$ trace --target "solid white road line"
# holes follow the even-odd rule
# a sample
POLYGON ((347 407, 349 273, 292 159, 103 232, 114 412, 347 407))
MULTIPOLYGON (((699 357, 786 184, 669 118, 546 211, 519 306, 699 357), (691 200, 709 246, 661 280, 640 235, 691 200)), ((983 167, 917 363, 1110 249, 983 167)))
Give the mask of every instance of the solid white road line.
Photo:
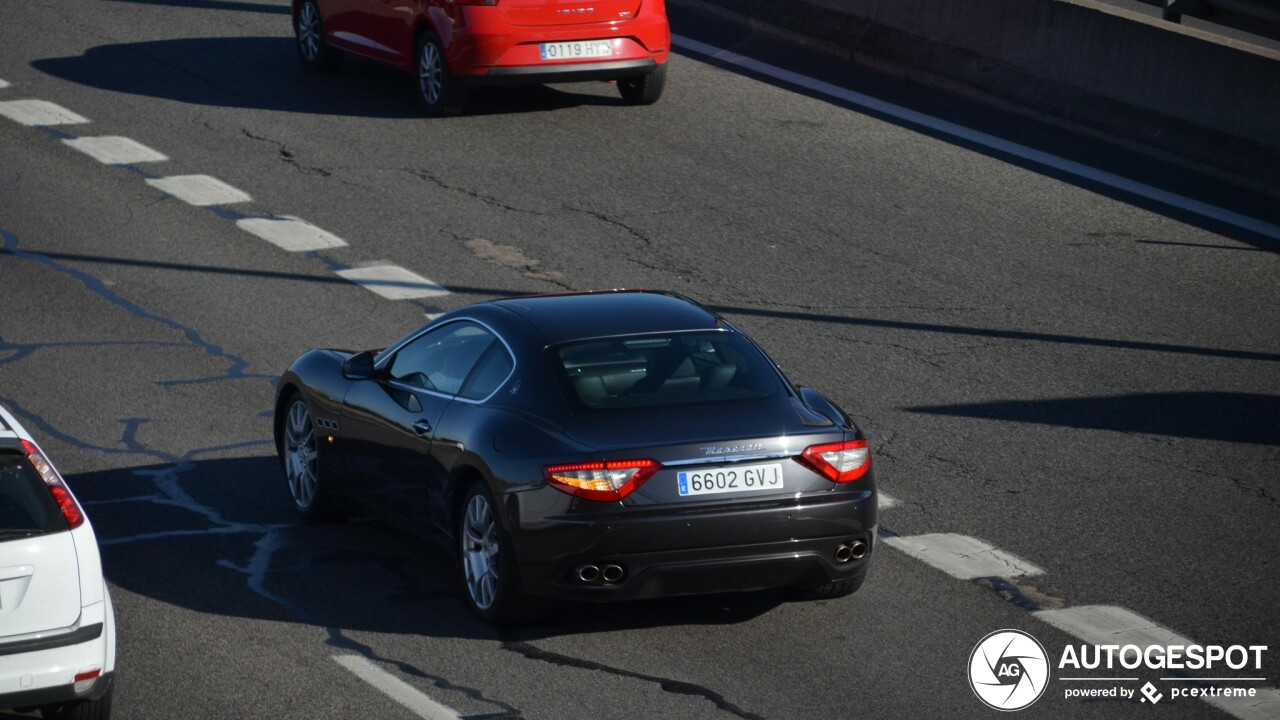
POLYGON ((0 102, 0 115, 21 124, 29 126, 48 126, 55 125, 89 123, 88 119, 60 106, 50 102, 32 99, 0 102))
POLYGON ((913 536, 892 536, 882 539, 885 543, 957 578, 969 580, 984 577, 1001 577, 1008 578, 1043 574, 1043 570, 1031 563, 974 538, 957 534, 941 533, 913 536))
POLYGON ((186 175, 146 180, 147 184, 152 186, 189 204, 199 206, 209 206, 247 202, 253 200, 248 194, 211 176, 205 175, 186 175))
POLYGON ((390 698, 425 720, 459 720, 460 716, 456 711, 435 701, 415 688, 374 664, 365 657, 357 655, 338 655, 331 658, 336 662, 390 698))
MULTIPOLYGON (((1034 616, 1088 644, 1099 645, 1135 645, 1144 649, 1150 646, 1193 645, 1197 643, 1122 607, 1094 605, 1033 612, 1034 616)), ((1275 720, 1280 717, 1280 689, 1255 686, 1256 694, 1251 698, 1204 697, 1199 698, 1241 720, 1275 720)), ((1234 679, 1241 683, 1245 679, 1234 679)))
POLYGON ((138 163, 166 161, 169 157, 129 138, 117 136, 103 136, 64 139, 63 142, 74 149, 83 153, 102 163, 112 165, 129 165, 138 163))
POLYGON ((337 274, 383 297, 393 300, 415 299, 450 294, 447 289, 428 279, 396 265, 383 264, 338 270, 337 274))
POLYGON ((731 65, 741 68, 851 104, 1006 154, 1012 155, 1055 170, 1201 216, 1264 235, 1273 239, 1280 239, 1280 226, 1163 190, 1111 173, 1043 152, 956 124, 787 70, 701 42, 673 34, 672 41, 677 46, 731 65))
POLYGON ((301 252, 347 246, 346 242, 322 229, 295 217, 287 217, 273 218, 247 218, 236 221, 238 227, 287 251, 294 252, 301 252))

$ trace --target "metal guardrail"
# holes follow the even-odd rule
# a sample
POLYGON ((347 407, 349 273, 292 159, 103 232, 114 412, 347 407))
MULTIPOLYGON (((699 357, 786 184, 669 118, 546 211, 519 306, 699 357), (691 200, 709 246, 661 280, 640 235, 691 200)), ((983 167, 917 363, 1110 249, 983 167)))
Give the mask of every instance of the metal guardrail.
POLYGON ((1280 0, 1160 0, 1163 7, 1163 19, 1180 24, 1183 14, 1268 37, 1280 38, 1280 0))

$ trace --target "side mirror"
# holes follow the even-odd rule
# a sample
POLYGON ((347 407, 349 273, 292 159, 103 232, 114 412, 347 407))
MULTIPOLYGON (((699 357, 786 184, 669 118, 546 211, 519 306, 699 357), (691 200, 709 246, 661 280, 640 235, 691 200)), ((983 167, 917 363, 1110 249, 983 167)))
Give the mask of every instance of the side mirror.
POLYGON ((364 380, 374 378, 375 370, 372 351, 362 351, 349 356, 342 364, 341 369, 344 377, 351 380, 364 380))

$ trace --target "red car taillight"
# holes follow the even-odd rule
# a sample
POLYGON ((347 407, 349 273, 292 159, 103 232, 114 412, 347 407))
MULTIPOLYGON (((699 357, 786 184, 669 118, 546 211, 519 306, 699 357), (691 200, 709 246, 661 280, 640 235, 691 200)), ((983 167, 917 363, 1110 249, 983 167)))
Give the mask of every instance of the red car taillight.
POLYGON ((546 466, 543 471, 545 479, 552 487, 580 498, 599 501, 616 501, 626 497, 661 468, 659 463, 650 459, 581 463, 546 466))
POLYGON ((814 470, 829 480, 836 483, 845 483, 854 481, 865 475, 870 467, 870 451, 866 440, 847 441, 810 446, 796 459, 814 470))
POLYGON ((74 529, 84 523, 84 515, 62 479, 37 446, 29 441, 23 439, 21 443, 31 464, 44 481, 57 504, 69 529, 74 529))

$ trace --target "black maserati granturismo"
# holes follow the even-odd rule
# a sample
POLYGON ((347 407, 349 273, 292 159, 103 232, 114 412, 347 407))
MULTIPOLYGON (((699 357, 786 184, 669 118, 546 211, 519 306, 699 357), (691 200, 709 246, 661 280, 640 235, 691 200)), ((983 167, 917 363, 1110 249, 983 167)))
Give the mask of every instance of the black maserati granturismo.
POLYGON ((861 586, 876 542, 877 498, 867 438, 846 414, 814 389, 793 385, 753 341, 717 314, 678 294, 646 291, 609 291, 501 299, 449 311, 380 351, 311 350, 294 361, 279 383, 274 422, 276 445, 296 510, 308 520, 359 512, 377 516, 441 543, 462 568, 467 604, 486 622, 509 622, 554 597, 599 601, 784 587, 810 599, 841 597, 861 586))

